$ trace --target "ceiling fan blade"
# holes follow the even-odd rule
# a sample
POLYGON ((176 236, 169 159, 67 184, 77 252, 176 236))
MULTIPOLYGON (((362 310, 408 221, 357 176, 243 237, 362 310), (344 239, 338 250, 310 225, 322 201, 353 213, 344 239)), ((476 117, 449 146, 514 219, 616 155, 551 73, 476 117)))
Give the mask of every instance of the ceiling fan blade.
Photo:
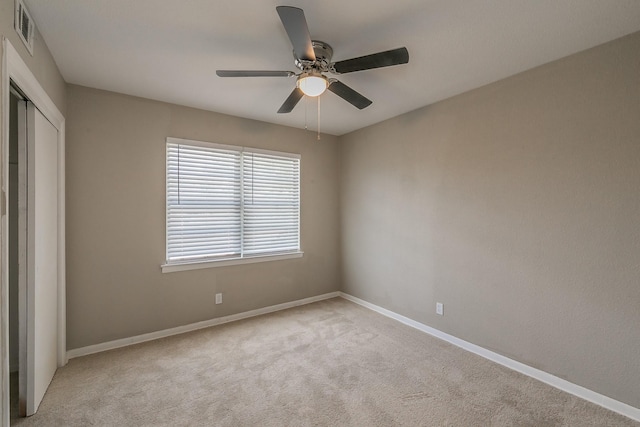
POLYGON ((295 76, 295 73, 290 71, 262 71, 258 70, 254 71, 246 70, 217 70, 216 73, 219 77, 290 77, 295 76))
POLYGON ((365 97, 348 86, 336 80, 331 83, 327 89, 339 96, 359 109, 363 109, 367 107, 372 104, 372 101, 365 97))
POLYGON ((276 9, 293 47, 296 57, 301 60, 315 61, 316 57, 314 52, 310 35, 303 10, 299 8, 287 6, 278 6, 276 9))
POLYGON ((337 62, 332 65, 336 72, 341 74, 371 69, 408 63, 409 59, 409 55, 406 47, 391 50, 337 62))
POLYGON ((290 113, 293 109, 304 95, 304 94, 300 89, 296 87, 282 105, 278 111, 278 113, 290 113))

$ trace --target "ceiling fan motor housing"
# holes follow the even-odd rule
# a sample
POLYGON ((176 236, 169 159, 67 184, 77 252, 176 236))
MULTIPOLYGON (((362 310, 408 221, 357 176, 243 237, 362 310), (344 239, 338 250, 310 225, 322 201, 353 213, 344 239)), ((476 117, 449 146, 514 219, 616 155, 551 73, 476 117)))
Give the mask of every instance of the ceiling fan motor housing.
POLYGON ((295 53, 294 51, 295 66, 301 70, 307 72, 313 71, 322 72, 331 72, 330 66, 333 53, 332 47, 328 44, 322 41, 312 40, 312 44, 316 60, 314 61, 302 60, 296 57, 295 53))

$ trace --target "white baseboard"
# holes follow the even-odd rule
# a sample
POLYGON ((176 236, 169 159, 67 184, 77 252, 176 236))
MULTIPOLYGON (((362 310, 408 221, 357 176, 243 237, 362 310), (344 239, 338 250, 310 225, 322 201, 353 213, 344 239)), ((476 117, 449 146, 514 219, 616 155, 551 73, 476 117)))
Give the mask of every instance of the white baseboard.
POLYGON ((339 297, 339 291, 325 294, 280 304, 222 317, 164 330, 97 344, 71 350, 67 352, 67 358, 70 359, 127 346, 179 334, 244 319, 274 312, 332 298, 339 297))
POLYGON ((524 364, 448 334, 381 307, 345 293, 339 292, 341 297, 412 327, 490 360, 566 392, 637 421, 640 421, 640 409, 608 397, 540 370, 524 364))

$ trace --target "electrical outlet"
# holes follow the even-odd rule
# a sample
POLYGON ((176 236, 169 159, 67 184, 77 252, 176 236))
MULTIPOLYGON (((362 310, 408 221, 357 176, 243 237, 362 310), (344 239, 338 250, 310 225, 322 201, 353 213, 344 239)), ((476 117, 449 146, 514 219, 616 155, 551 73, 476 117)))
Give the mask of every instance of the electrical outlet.
POLYGON ((439 315, 443 315, 443 303, 437 302, 436 305, 436 314, 439 315))
POLYGON ((215 304, 222 304, 222 293, 217 293, 215 296, 215 304))

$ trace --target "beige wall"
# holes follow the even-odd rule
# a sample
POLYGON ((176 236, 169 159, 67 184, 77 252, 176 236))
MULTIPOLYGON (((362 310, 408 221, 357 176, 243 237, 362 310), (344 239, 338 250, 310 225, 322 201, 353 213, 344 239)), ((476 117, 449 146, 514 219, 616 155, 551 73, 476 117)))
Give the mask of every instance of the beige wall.
POLYGON ((634 406, 640 408, 640 162, 640 33, 635 34, 344 136, 341 141, 341 213, 344 291, 453 335, 634 406), (435 301, 444 302, 444 316, 435 316, 435 301))
POLYGON ((68 88, 67 153, 67 291, 68 348, 72 349, 178 326, 339 290, 338 181, 338 145, 335 137, 326 136, 320 141, 310 132, 77 86, 71 84, 68 88), (165 139, 169 136, 253 147, 301 154, 301 236, 304 258, 162 274, 160 268, 165 258, 165 139), (214 305, 214 295, 220 291, 224 296, 224 304, 214 305))

